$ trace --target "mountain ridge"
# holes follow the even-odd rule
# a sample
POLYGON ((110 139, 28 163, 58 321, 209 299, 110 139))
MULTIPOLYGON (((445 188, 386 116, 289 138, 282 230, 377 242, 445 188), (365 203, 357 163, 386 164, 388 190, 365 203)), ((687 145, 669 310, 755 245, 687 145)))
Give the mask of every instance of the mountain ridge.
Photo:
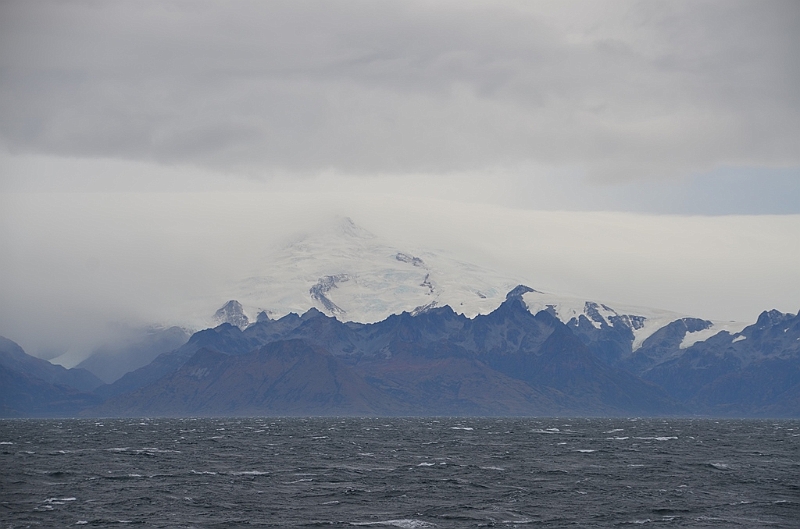
MULTIPOLYGON (((173 413, 180 408, 177 404, 148 407, 132 396, 165 389, 165 379, 179 385, 169 391, 190 387, 173 379, 189 362, 212 361, 209 351, 231 357, 248 357, 253 370, 260 369, 254 353, 274 343, 293 343, 296 357, 316 360, 307 364, 320 384, 345 371, 354 388, 358 379, 380 392, 381 413, 596 414, 796 414, 793 371, 800 358, 798 316, 765 310, 754 324, 706 320, 663 310, 632 307, 546 293, 502 274, 432 252, 391 246, 345 217, 324 230, 299 236, 274 255, 264 270, 228 290, 238 294, 213 313, 213 325, 188 335, 179 327, 161 327, 143 339, 109 349, 124 351, 132 369, 120 376, 120 366, 108 366, 114 355, 92 355, 81 364, 115 380, 102 386, 98 381, 77 388, 104 402, 102 409, 127 414, 153 409, 173 413), (321 376, 322 357, 331 360, 327 379, 321 376), (753 391, 758 398, 746 403, 746 391, 753 391)), ((29 362, 19 376, 50 385, 41 365, 29 362)), ((224 360, 229 374, 245 365, 245 360, 224 360)), ((223 395, 208 409, 223 410, 223 395)), ((69 370, 68 377, 79 377, 86 372, 69 370)), ((298 378, 296 391, 305 391, 298 378)), ((248 381, 247 371, 237 375, 248 381)))
MULTIPOLYGON (((158 356, 153 362, 89 393, 51 384, 28 373, 3 368, 8 384, 2 407, 5 416, 82 414, 86 415, 279 414, 470 415, 659 415, 800 416, 800 316, 765 310, 755 323, 734 334, 723 331, 706 340, 683 348, 684 335, 692 328, 708 328, 705 320, 677 320, 652 336, 630 357, 615 358, 603 353, 617 329, 607 323, 593 326, 565 324, 548 309, 533 314, 524 297, 535 291, 521 285, 492 312, 469 318, 446 305, 417 313, 403 312, 374 323, 343 322, 314 308, 301 315, 291 314, 275 319, 264 317, 242 329, 227 322, 195 333, 183 346, 158 356), (214 386, 197 386, 199 372, 216 381, 214 386), (280 354, 294 362, 275 363, 280 354), (284 380, 280 387, 267 381, 284 380)), ((11 348, 16 356, 25 354, 17 344, 0 340, 11 348)), ((38 365, 43 360, 33 359, 25 365, 38 365)))
MULTIPOLYGON (((342 322, 313 308, 302 315, 291 314, 275 320, 268 318, 250 325, 242 330, 228 323, 196 333, 183 351, 173 353, 185 362, 192 352, 204 347, 215 348, 230 356, 246 355, 268 343, 295 339, 341 360, 374 386, 391 391, 406 404, 385 409, 383 413, 420 413, 424 408, 413 392, 422 390, 418 382, 400 374, 404 368, 438 382, 446 394, 444 380, 450 377, 450 386, 457 385, 451 373, 440 372, 444 365, 467 376, 500 381, 508 388, 522 381, 528 388, 508 397, 507 406, 490 407, 475 396, 463 399, 461 412, 471 409, 489 414, 510 412, 526 414, 522 401, 528 400, 528 413, 559 413, 592 415, 647 414, 735 413, 736 408, 708 399, 701 402, 678 390, 680 384, 669 381, 667 389, 648 368, 644 378, 599 354, 597 348, 547 310, 532 314, 524 299, 529 289, 523 286, 490 313, 469 318, 446 306, 414 314, 407 311, 374 323, 342 322)), ((664 358, 681 357, 700 346, 681 349, 683 334, 693 328, 706 328, 705 320, 678 320, 666 338, 655 335, 637 354, 644 357, 654 343, 673 348, 664 358)), ((774 314, 753 327, 763 334, 770 325, 790 325, 797 316, 774 314)), ((429 410, 459 414, 458 408, 445 406, 428 396, 429 410)), ((691 365, 682 367, 682 381, 691 379, 691 365)), ((695 393, 710 383, 723 384, 715 375, 700 385, 695 393)), ((764 408, 781 409, 766 399, 764 408)), ((610 326, 600 326, 597 330, 614 331, 610 326)), ((758 414, 758 409, 752 406, 747 413, 758 414)), ((731 375, 728 370, 719 372, 718 376, 731 375)), ((781 413, 797 413, 789 409, 781 413)), ((487 392, 488 385, 479 391, 487 392)))

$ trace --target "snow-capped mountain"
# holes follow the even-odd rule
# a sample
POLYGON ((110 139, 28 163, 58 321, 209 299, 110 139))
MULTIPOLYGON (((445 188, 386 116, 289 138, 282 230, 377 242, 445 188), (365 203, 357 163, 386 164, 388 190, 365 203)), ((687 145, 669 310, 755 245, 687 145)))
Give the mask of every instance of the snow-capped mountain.
MULTIPOLYGON (((233 311, 230 301, 215 316, 215 322, 227 321, 240 327, 257 319, 256 315, 279 317, 292 312, 301 314, 313 307, 342 321, 376 322, 402 312, 415 313, 447 305, 468 317, 489 313, 499 306, 517 284, 536 285, 535 279, 515 277, 456 259, 442 253, 420 248, 397 248, 345 217, 332 222, 324 229, 301 237, 277 251, 264 267, 264 271, 237 283, 231 289, 231 296, 243 305, 237 308, 235 321, 221 315, 233 311)), ((611 328, 623 332, 630 351, 637 351, 656 331, 671 323, 691 316, 658 309, 626 306, 529 289, 521 294, 525 303, 533 314, 545 309, 571 327, 590 326, 596 329, 611 328)), ((680 348, 686 348, 723 330, 733 333, 741 331, 747 323, 702 320, 704 324, 688 325, 680 348)))
POLYGON ((231 296, 241 302, 251 317, 262 311, 271 316, 281 316, 291 312, 302 314, 312 307, 343 321, 373 322, 381 320, 392 314, 419 311, 438 306, 450 305, 453 309, 468 316, 490 312, 504 300, 507 292, 521 281, 515 278, 430 251, 394 247, 356 224, 350 218, 343 218, 320 231, 302 237, 281 249, 264 265, 264 271, 235 285, 231 296))
POLYGON ((229 323, 242 329, 246 328, 250 322, 240 302, 236 300, 230 300, 218 310, 214 315, 214 320, 215 324, 229 323))
POLYGON ((673 312, 558 295, 533 288, 537 283, 471 264, 440 252, 391 245, 346 218, 299 238, 274 253, 260 272, 234 284, 225 294, 227 300, 209 322, 213 326, 195 333, 183 344, 157 356, 151 362, 94 391, 104 402, 100 414, 308 413, 427 414, 653 414, 702 413, 796 416, 800 399, 798 351, 800 315, 764 312, 755 325, 711 321, 673 312))
MULTIPOLYGON (((563 322, 571 326, 578 326, 583 319, 597 330, 606 327, 622 327, 630 329, 633 335, 632 350, 636 351, 658 330, 675 321, 690 318, 687 315, 665 310, 616 304, 612 307, 607 304, 574 297, 559 296, 533 290, 525 294, 523 298, 530 311, 535 313, 541 310, 548 310, 563 322)), ((698 326, 689 326, 680 346, 682 350, 699 341, 702 341, 724 330, 733 334, 742 330, 748 323, 702 320, 705 324, 698 326)))
POLYGON ((208 321, 212 326, 188 336, 183 329, 172 328, 115 348, 123 362, 111 362, 114 354, 92 356, 81 365, 112 383, 95 388, 90 396, 51 387, 38 359, 22 362, 25 353, 13 343, 12 362, 0 366, 4 380, 15 383, 15 414, 73 414, 103 401, 102 405, 87 412, 104 415, 301 414, 356 414, 619 415, 705 413, 738 416, 797 416, 800 406, 800 315, 765 310, 754 325, 706 320, 672 312, 552 294, 529 287, 537 283, 476 266, 436 251, 392 246, 346 218, 284 246, 256 273, 222 293, 228 300, 208 321))

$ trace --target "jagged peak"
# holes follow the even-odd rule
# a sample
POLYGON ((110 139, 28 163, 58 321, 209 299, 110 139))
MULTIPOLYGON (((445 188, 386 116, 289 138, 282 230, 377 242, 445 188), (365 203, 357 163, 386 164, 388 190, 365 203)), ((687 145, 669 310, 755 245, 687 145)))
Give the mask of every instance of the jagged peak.
POLYGON ((286 321, 294 319, 298 319, 302 317, 298 314, 294 312, 290 312, 275 320, 280 322, 282 321, 286 321))
POLYGON ((539 292, 525 285, 521 284, 515 287, 510 291, 506 294, 506 300, 509 300, 513 298, 521 298, 525 294, 531 292, 539 292))
POLYGON ((250 321, 244 311, 242 304, 236 300, 230 300, 214 313, 214 320, 219 324, 229 323, 230 324, 243 329, 249 325, 250 321))
POLYGON ((232 324, 228 322, 222 322, 217 326, 211 329, 207 329, 194 334, 197 335, 209 331, 207 335, 217 334, 217 335, 233 333, 236 334, 241 334, 242 330, 239 326, 232 324))
POLYGON ((417 316, 429 312, 433 309, 437 307, 437 301, 433 301, 428 304, 416 307, 413 311, 410 312, 411 316, 417 316))
POLYGON ((239 310, 239 311, 243 310, 243 307, 239 301, 233 299, 226 302, 217 312, 229 310, 239 310))
POLYGON ((687 332, 692 333, 697 332, 711 328, 713 325, 713 321, 705 320, 699 318, 687 317, 685 318, 680 318, 686 327, 687 332))
POLYGON ((321 316, 327 318, 325 314, 315 307, 312 307, 301 316, 300 315, 301 320, 307 320, 321 316))
POLYGON ((786 320, 795 317, 791 314, 786 314, 774 309, 767 311, 763 311, 759 316, 756 323, 758 328, 763 328, 780 323, 786 320))
POLYGON ((524 313, 533 316, 529 310, 527 305, 521 295, 507 296, 506 298, 499 306, 488 314, 485 316, 494 317, 500 316, 505 317, 513 313, 524 313))

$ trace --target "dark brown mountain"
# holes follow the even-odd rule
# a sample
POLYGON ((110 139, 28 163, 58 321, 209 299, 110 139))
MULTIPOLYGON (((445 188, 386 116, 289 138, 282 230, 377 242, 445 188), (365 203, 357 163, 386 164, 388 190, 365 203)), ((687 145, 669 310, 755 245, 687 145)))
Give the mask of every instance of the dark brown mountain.
POLYGON ((229 355, 207 348, 201 349, 175 372, 136 392, 112 398, 96 412, 101 414, 120 415, 164 415, 168 416, 203 415, 374 415, 408 411, 395 403, 391 397, 371 386, 339 359, 318 347, 312 346, 300 340, 284 340, 270 343, 246 354, 229 355))

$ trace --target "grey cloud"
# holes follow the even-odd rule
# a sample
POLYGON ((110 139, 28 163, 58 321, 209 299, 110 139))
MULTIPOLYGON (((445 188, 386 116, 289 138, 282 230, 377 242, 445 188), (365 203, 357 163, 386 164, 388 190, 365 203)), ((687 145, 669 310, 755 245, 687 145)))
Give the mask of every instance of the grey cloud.
POLYGON ((597 178, 622 180, 647 176, 678 176, 726 165, 797 166, 800 162, 800 103, 798 99, 800 3, 772 2, 692 2, 528 3, 327 2, 193 2, 81 3, 9 2, 0 6, 0 139, 9 151, 184 163, 257 173, 338 171, 348 173, 450 172, 531 163, 578 166, 597 178))

